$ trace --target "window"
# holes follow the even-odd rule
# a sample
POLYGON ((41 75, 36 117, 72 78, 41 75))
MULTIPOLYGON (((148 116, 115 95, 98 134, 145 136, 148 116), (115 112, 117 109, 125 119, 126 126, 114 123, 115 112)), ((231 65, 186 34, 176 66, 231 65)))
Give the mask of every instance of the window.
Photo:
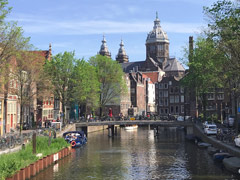
POLYGON ((169 81, 169 85, 172 85, 172 81, 169 81))
POLYGON ((168 109, 165 109, 165 114, 168 114, 168 109))
POLYGON ((174 107, 172 105, 170 108, 170 111, 173 115, 174 111, 174 107))
POLYGON ((207 95, 208 99, 209 100, 214 100, 214 94, 212 93, 210 93, 207 95))
POLYGON ((159 100, 159 106, 163 106, 163 99, 161 97, 159 100))
POLYGON ((163 92, 161 90, 159 93, 159 97, 163 97, 163 92))
POLYGON ((175 93, 178 93, 179 91, 179 89, 177 85, 175 88, 175 93))
POLYGON ((184 95, 181 95, 181 103, 184 103, 184 95))
POLYGON ((170 93, 174 93, 174 88, 172 87, 170 87, 170 93))
POLYGON ((164 49, 164 48, 163 44, 161 44, 157 46, 158 48, 158 50, 163 51, 164 49))
POLYGON ((184 105, 181 105, 181 113, 184 113, 184 105))
POLYGON ((174 96, 171 95, 170 98, 170 103, 174 103, 174 96))
POLYGON ((167 106, 168 106, 168 99, 165 99, 164 101, 164 105, 167 106))
POLYGON ((159 89, 163 89, 163 84, 161 83, 159 83, 159 89))
POLYGON ((224 98, 224 94, 218 94, 217 97, 218 100, 223 100, 224 98))
POLYGON ((163 114, 164 113, 164 109, 160 109, 161 114, 163 114))
POLYGON ((164 83, 164 88, 167 89, 168 89, 168 84, 166 83, 164 83))
POLYGON ((181 93, 184 93, 184 87, 181 87, 180 90, 181 93))
POLYGON ((176 114, 180 113, 179 112, 179 108, 180 107, 176 106, 176 114))
POLYGON ((177 94, 175 97, 175 103, 179 103, 179 96, 177 94))
POLYGON ((168 91, 164 91, 164 97, 168 97, 168 91))

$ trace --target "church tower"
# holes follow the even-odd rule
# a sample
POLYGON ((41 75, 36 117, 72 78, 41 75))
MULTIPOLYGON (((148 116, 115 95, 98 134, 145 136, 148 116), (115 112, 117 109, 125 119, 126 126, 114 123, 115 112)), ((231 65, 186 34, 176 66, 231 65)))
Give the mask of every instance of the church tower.
POLYGON ((118 61, 120 63, 125 63, 129 61, 128 59, 129 59, 127 55, 126 56, 126 51, 125 51, 123 42, 121 39, 120 47, 118 53, 116 57, 116 61, 118 61))
POLYGON ((151 58, 158 64, 161 69, 163 69, 166 64, 167 60, 169 57, 169 40, 167 35, 165 31, 164 32, 160 25, 160 21, 158 18, 158 14, 156 11, 156 18, 154 22, 153 30, 149 32, 146 41, 146 59, 151 58))
POLYGON ((111 54, 108 50, 105 37, 103 34, 103 38, 101 47, 99 53, 100 55, 109 57, 110 58, 111 58, 111 54))

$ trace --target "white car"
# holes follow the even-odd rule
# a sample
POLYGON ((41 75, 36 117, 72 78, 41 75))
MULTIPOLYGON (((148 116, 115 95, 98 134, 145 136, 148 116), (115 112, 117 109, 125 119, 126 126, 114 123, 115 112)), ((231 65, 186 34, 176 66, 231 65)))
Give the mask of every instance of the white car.
POLYGON ((235 136, 234 143, 235 141, 235 146, 236 146, 240 147, 240 136, 239 134, 236 138, 235 136))
POLYGON ((204 132, 206 135, 217 134, 217 126, 213 124, 207 124, 206 126, 205 124, 204 132))
POLYGON ((184 121, 184 117, 182 116, 178 116, 177 119, 177 121, 184 121))

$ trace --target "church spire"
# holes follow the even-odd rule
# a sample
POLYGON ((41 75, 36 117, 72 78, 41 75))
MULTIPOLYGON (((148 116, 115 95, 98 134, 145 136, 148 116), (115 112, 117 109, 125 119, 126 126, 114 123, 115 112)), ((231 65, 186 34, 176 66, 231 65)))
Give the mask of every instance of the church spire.
POLYGON ((154 29, 157 29, 155 28, 160 27, 160 20, 158 18, 158 12, 156 10, 156 18, 154 22, 154 29))
POLYGON ((120 47, 118 53, 116 57, 116 61, 120 62, 118 63, 123 63, 128 62, 128 55, 127 57, 126 52, 124 48, 123 40, 121 39, 120 47))
POLYGON ((106 56, 111 58, 111 54, 108 50, 108 48, 106 42, 105 35, 103 35, 103 38, 101 47, 99 53, 101 55, 106 56))

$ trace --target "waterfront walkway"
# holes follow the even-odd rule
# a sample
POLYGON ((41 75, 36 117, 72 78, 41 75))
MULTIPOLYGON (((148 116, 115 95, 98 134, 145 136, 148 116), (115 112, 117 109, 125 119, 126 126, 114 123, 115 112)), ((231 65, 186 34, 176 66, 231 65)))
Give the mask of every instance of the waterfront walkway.
POLYGON ((228 143, 221 141, 216 138, 216 135, 211 135, 207 136, 203 131, 202 125, 198 123, 196 123, 195 125, 194 123, 194 128, 193 130, 195 135, 202 139, 205 142, 212 144, 215 148, 220 149, 231 154, 235 156, 240 157, 240 147, 236 147, 234 143, 228 143))

